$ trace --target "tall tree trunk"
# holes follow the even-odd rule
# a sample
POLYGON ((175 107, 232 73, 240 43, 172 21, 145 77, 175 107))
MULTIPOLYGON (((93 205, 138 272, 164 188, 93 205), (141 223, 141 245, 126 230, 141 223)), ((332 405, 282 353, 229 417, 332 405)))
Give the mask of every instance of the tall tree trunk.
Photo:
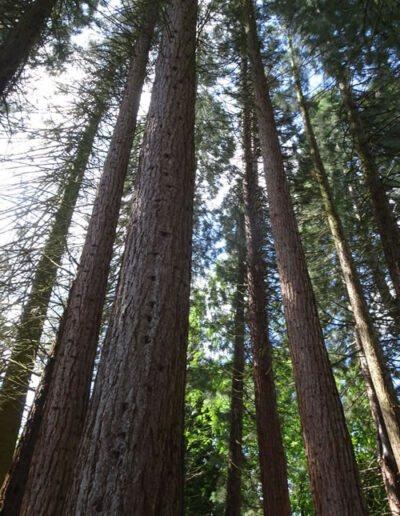
POLYGON ((294 57, 290 36, 289 43, 297 95, 311 152, 314 168, 314 175, 319 185, 330 229, 338 257, 360 340, 379 405, 381 409, 398 468, 400 469, 400 417, 398 403, 390 374, 376 333, 372 322, 359 278, 335 203, 324 165, 322 161, 309 114, 307 104, 302 91, 300 79, 294 57))
POLYGON ((243 58, 242 93, 243 101, 243 146, 245 171, 243 189, 245 212, 245 222, 248 253, 248 268, 249 312, 251 341, 252 345, 255 392, 256 418, 260 465, 264 504, 264 515, 291 515, 287 478, 286 464, 279 419, 272 365, 272 351, 269 339, 265 294, 264 275, 265 267, 262 256, 262 242, 258 209, 258 183, 256 161, 253 157, 251 131, 251 101, 248 81, 247 58, 243 58))
POLYGON ((374 214, 378 227, 381 240, 388 266, 389 271, 397 297, 398 302, 400 299, 400 230, 398 226, 384 189, 374 158, 370 149, 368 141, 357 106, 354 100, 350 84, 345 80, 339 79, 339 86, 340 91, 346 111, 351 133, 362 171, 368 190, 374 214))
POLYGON ((363 241, 363 245, 367 248, 363 256, 366 265, 371 272, 374 285, 382 303, 386 310, 388 315, 393 319, 396 334, 400 336, 400 306, 397 302, 396 296, 392 295, 390 288, 386 280, 385 273, 380 264, 377 255, 381 253, 381 249, 377 249, 373 244, 370 237, 370 226, 367 219, 363 216, 358 197, 355 193, 351 185, 348 188, 349 195, 358 221, 358 226, 357 230, 363 241))
POLYGON ((20 515, 60 514, 72 479, 72 475, 87 409, 108 276, 124 183, 136 126, 137 113, 146 72, 146 67, 158 10, 158 2, 149 0, 134 49, 126 87, 104 168, 79 265, 77 276, 71 290, 62 326, 56 340, 54 352, 54 362, 49 385, 38 436, 35 445, 21 509, 20 515))
POLYGON ((66 514, 149 515, 178 516, 183 514, 183 419, 190 280, 191 244, 194 183, 194 142, 195 60, 197 6, 196 0, 173 0, 168 3, 164 14, 166 27, 156 68, 156 73, 125 251, 111 323, 104 344, 92 400, 74 474, 74 481, 66 514))
POLYGON ((261 148, 267 185, 272 231, 274 239, 294 373, 304 441, 315 511, 317 515, 347 516, 366 515, 366 510, 351 442, 322 334, 315 301, 301 243, 283 164, 275 122, 262 62, 252 2, 245 0, 246 10, 245 22, 259 127, 261 148))
POLYGON ((378 454, 378 462, 382 475, 390 509, 393 516, 400 516, 400 477, 399 472, 388 436, 385 424, 373 384, 365 356, 362 349, 361 340, 357 331, 355 333, 356 343, 359 353, 360 364, 366 387, 367 394, 371 410, 372 415, 377 432, 378 454))
POLYGON ((245 357, 244 356, 244 333, 245 329, 244 310, 245 270, 246 272, 245 257, 243 218, 239 216, 237 231, 237 247, 238 255, 236 289, 234 304, 235 315, 234 318, 234 345, 230 419, 229 454, 227 486, 226 504, 225 511, 226 516, 240 516, 241 512, 241 482, 243 462, 242 443, 243 409, 243 392, 245 357))
POLYGON ((2 483, 11 464, 20 426, 32 370, 39 345, 45 318, 51 295, 56 279, 57 272, 65 247, 69 228, 82 181, 99 123, 105 108, 105 104, 101 102, 96 107, 80 142, 68 179, 60 205, 55 215, 52 227, 38 265, 27 302, 23 310, 18 326, 16 340, 3 381, 0 393, 0 483, 2 483))
POLYGON ((6 95, 9 91, 13 83, 17 74, 24 66, 34 46, 38 42, 52 11, 58 0, 36 0, 27 9, 19 21, 15 29, 13 29, 0 47, 0 97, 6 95))

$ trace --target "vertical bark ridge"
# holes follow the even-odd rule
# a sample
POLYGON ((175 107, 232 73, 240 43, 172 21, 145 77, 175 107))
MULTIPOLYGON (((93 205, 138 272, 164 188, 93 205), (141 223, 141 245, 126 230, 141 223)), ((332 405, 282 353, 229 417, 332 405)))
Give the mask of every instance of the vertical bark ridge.
POLYGON ((249 304, 250 329, 253 358, 253 371, 255 390, 256 418, 261 476, 264 504, 264 515, 272 515, 278 514, 283 516, 291 514, 289 497, 285 456, 283 446, 276 396, 272 365, 272 351, 269 339, 265 294, 264 275, 265 267, 262 256, 262 244, 259 215, 257 210, 258 202, 258 190, 257 171, 252 149, 251 126, 251 101, 248 81, 247 58, 242 58, 243 134, 244 172, 243 192, 245 211, 245 221, 247 248, 249 304))
POLYGON ((77 276, 72 287, 64 316, 64 322, 57 336, 54 348, 54 362, 52 366, 50 381, 37 440, 35 445, 20 514, 25 515, 60 514, 68 491, 88 405, 91 382, 109 270, 123 190, 135 129, 142 88, 146 74, 146 67, 158 11, 158 1, 149 0, 145 5, 142 21, 133 51, 126 86, 103 171, 79 264, 77 276))
POLYGON ((179 516, 183 514, 183 417, 189 302, 192 221, 194 182, 194 137, 195 61, 197 2, 193 0, 173 0, 166 6, 165 21, 168 29, 164 33, 156 68, 156 73, 133 203, 131 219, 111 323, 104 344, 90 409, 75 471, 75 479, 66 514, 149 515, 179 516))
POLYGON ((262 62, 252 1, 245 0, 245 21, 248 49, 251 65, 261 147, 267 186, 272 231, 275 245, 283 300, 304 441, 315 511, 317 515, 348 516, 363 515, 367 513, 351 442, 324 341, 309 277, 285 174, 273 112, 262 62))
POLYGON ((400 470, 400 417, 398 403, 390 374, 375 330, 369 312, 362 288, 339 214, 337 210, 325 168, 323 164, 309 114, 307 104, 302 91, 301 84, 294 56, 291 40, 289 35, 289 44, 297 95, 314 166, 314 175, 319 185, 320 190, 331 233, 339 260, 344 280, 360 340, 373 384, 375 393, 380 406, 397 465, 400 470))
POLYGON ((52 291, 56 281, 57 271, 65 249, 67 237, 78 195, 99 123, 105 108, 105 103, 99 102, 90 118, 86 129, 77 150, 76 156, 72 165, 60 205, 55 215, 52 227, 36 270, 27 302, 23 310, 17 330, 16 340, 3 381, 0 394, 0 483, 2 483, 11 463, 20 427, 31 375, 39 345, 45 319, 52 291))

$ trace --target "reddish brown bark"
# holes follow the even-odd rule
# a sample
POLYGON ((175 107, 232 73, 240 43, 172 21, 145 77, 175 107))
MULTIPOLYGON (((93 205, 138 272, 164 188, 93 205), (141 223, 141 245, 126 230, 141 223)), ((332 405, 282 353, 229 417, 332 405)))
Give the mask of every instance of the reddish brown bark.
POLYGON ((314 165, 314 176, 319 185, 324 206, 342 272, 343 278, 345 284, 367 366, 374 388, 375 395, 379 404, 398 467, 400 463, 400 417, 397 398, 389 371, 380 344, 377 334, 373 325, 355 264, 347 241, 342 223, 337 210, 333 195, 313 130, 306 102, 302 92, 301 83, 294 58, 290 35, 289 42, 297 94, 314 165))
POLYGON ((363 515, 367 513, 360 485, 359 476, 352 446, 324 342, 315 301, 307 268, 285 174, 273 112, 262 62, 252 4, 251 0, 246 0, 246 26, 249 55, 251 64, 261 148, 266 179, 272 230, 275 246, 287 327, 304 441, 315 511, 316 515, 348 516, 363 515))
POLYGON ((164 14, 166 26, 156 67, 156 73, 125 251, 111 324, 104 344, 90 410, 75 472, 75 480, 66 514, 115 514, 179 516, 183 513, 183 416, 189 301, 192 219, 194 184, 194 130, 196 17, 197 5, 196 0, 174 0, 168 3, 164 14))
POLYGON ((150 1, 144 15, 140 32, 134 50, 126 87, 104 168, 79 265, 78 273, 70 294, 63 325, 56 341, 54 364, 38 438, 35 445, 20 514, 60 514, 68 491, 88 404, 92 374, 112 252, 124 182, 136 125, 136 119, 158 7, 157 2, 150 1))
POLYGON ((72 218, 78 196, 99 123, 105 109, 105 102, 98 100, 77 148, 76 156, 70 168, 60 204, 54 216, 54 220, 33 278, 28 298, 17 327, 16 338, 7 368, 4 375, 0 393, 0 484, 2 484, 6 474, 11 465, 20 427, 32 371, 35 361, 51 296, 56 280, 58 270, 65 248, 72 218))
POLYGON ((248 82, 247 61, 245 58, 243 66, 242 88, 243 106, 243 145, 245 170, 243 188, 245 211, 245 220, 247 247, 249 306, 250 329, 253 357, 253 368, 255 392, 256 418, 261 476, 264 504, 264 515, 277 515, 291 515, 287 478, 286 464, 279 419, 272 365, 272 352, 268 334, 268 328, 264 279, 265 267, 262 256, 262 241, 260 227, 260 218, 257 210, 258 204, 258 186, 256 162, 253 155, 251 137, 251 103, 248 82))
POLYGON ((243 408, 243 391, 245 358, 244 353, 244 333, 245 329, 244 312, 245 266, 245 256, 243 218, 239 216, 237 231, 237 249, 238 255, 236 289, 234 304, 235 315, 234 318, 234 342, 233 365, 231 398, 230 417, 230 431, 228 452, 229 456, 228 468, 227 489, 225 512, 226 516, 240 516, 241 512, 241 482, 243 461, 242 446, 243 408))
POLYGON ((357 106, 354 99, 350 84, 345 80, 339 80, 339 87, 346 111, 351 133, 356 151, 369 193, 370 200, 378 227, 381 240, 389 271, 398 301, 400 300, 400 230, 398 226, 393 212, 391 208, 372 153, 370 147, 357 106))
POLYGON ((0 47, 0 97, 6 95, 9 91, 17 74, 25 64, 30 54, 32 49, 39 39, 44 29, 52 11, 58 0, 36 0, 26 11, 22 16, 19 22, 0 47))

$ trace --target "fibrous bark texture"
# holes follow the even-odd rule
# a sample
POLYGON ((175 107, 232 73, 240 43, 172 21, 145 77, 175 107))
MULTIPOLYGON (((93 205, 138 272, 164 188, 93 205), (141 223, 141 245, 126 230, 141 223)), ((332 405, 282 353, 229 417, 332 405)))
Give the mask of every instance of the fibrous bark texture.
POLYGON ((142 26, 135 45, 125 91, 105 164, 79 265, 78 272, 70 294, 62 326, 56 340, 54 352, 54 363, 49 386, 38 437, 35 445, 20 514, 56 514, 61 513, 70 482, 89 400, 90 388, 108 276, 124 183, 136 126, 137 113, 146 72, 146 66, 158 9, 158 2, 150 1, 142 21, 142 26))
POLYGON ((366 510, 353 451, 338 393, 325 346, 314 297, 301 243, 283 164, 275 122, 262 62, 251 0, 245 0, 246 10, 246 26, 249 56, 251 64, 257 116, 259 125, 260 141, 266 179, 272 231, 275 245, 283 300, 304 441, 315 511, 316 515, 333 516, 345 516, 366 515, 366 510))
POLYGON ((243 392, 245 359, 244 352, 244 334, 245 330, 244 309, 245 267, 245 258, 243 218, 239 216, 237 231, 237 249, 238 255, 236 289, 234 304, 235 315, 234 316, 234 341, 233 364, 230 416, 229 456, 228 469, 227 488, 225 512, 226 516, 240 516, 241 512, 241 482, 243 461, 242 444, 243 412, 243 392))
POLYGON ((272 365, 272 352, 268 334, 268 326, 264 285, 265 267, 262 256, 262 242, 260 226, 260 216, 257 209, 259 196, 258 191, 257 164, 253 154, 251 132, 251 118, 252 104, 248 82, 247 61, 244 57, 243 62, 242 91, 243 117, 243 144, 245 172, 243 186, 247 248, 249 307, 250 330, 253 358, 253 371, 255 391, 256 418, 261 476, 264 506, 264 514, 270 516, 277 514, 283 516, 291 514, 287 479, 286 464, 279 419, 272 365))
POLYGON ((58 0, 36 0, 26 11, 15 28, 8 36, 3 44, 0 48, 0 97, 6 95, 10 89, 17 74, 24 66, 30 54, 32 49, 39 39, 44 29, 52 11, 53 7, 57 4, 58 0))
POLYGON ((183 512, 183 415, 188 321, 194 176, 194 130, 196 18, 198 5, 195 0, 173 0, 166 6, 165 17, 166 26, 156 67, 156 73, 124 256, 112 319, 104 344, 87 423, 74 475, 75 479, 70 498, 71 504, 65 514, 148 515, 180 516, 183 512))
POLYGON ((376 333, 369 312, 363 291, 345 234, 344 230, 334 199, 325 168, 323 164, 311 122, 306 101, 303 94, 297 66, 295 62, 292 47, 291 49, 292 65, 295 81, 297 94, 314 165, 314 175, 320 188, 326 214, 338 257, 361 344, 376 396, 383 416, 398 468, 400 469, 400 417, 398 403, 390 374, 376 333))
POLYGON ((354 100, 352 91, 349 82, 345 80, 339 80, 339 87, 345 108, 355 148, 369 193, 371 203, 377 224, 389 271, 397 297, 398 303, 400 299, 400 230, 398 226, 393 212, 391 208, 372 153, 370 147, 357 106, 354 100))
POLYGON ((31 375, 39 345, 45 319, 51 295, 56 279, 57 271, 64 251, 73 213, 86 167, 100 120, 105 108, 104 103, 99 103, 91 116, 78 148, 74 161, 71 168, 60 205, 55 215, 52 227, 38 264, 29 295, 18 326, 16 339, 5 374, 0 393, 0 483, 2 483, 11 464, 20 426, 31 375))

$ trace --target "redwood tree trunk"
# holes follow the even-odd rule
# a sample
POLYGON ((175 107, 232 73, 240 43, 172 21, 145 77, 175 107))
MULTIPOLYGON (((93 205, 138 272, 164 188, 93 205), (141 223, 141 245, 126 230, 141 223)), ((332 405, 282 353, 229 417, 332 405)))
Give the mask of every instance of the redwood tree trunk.
POLYGON ((378 227, 389 271, 397 297, 398 303, 400 299, 400 230, 398 226, 384 189, 374 158, 370 149, 367 136, 365 132, 357 106, 354 100, 350 85, 346 80, 339 81, 339 87, 346 111, 351 133, 368 190, 374 214, 378 227))
POLYGON ((77 275, 70 294, 62 326, 56 340, 53 370, 49 382, 48 391, 37 441, 35 445, 20 514, 25 515, 60 514, 72 479, 72 473, 86 415, 108 276, 124 183, 135 130, 137 113, 146 72, 146 66, 159 4, 150 0, 144 13, 139 35, 135 45, 125 91, 108 153, 89 225, 77 275))
POLYGON ((225 512, 226 516, 240 516, 241 512, 241 482, 243 462, 242 445, 243 407, 243 390, 245 358, 244 355, 244 333, 245 329, 244 314, 245 265, 245 256, 243 218, 239 216, 237 232, 237 249, 238 253, 237 274, 236 291, 234 303, 235 316, 234 317, 234 342, 233 365, 230 418, 229 455, 226 503, 225 512))
POLYGON ((267 185, 272 231, 274 239, 294 373, 304 441, 315 511, 317 515, 332 516, 345 516, 366 515, 366 510, 351 442, 324 342, 314 297, 302 247, 284 169, 274 117, 261 57, 252 2, 246 0, 246 26, 249 55, 251 63, 262 154, 267 185))
POLYGON ((197 2, 193 0, 173 0, 167 4, 165 15, 166 27, 156 68, 156 73, 127 240, 112 319, 104 344, 90 409, 75 471, 69 506, 64 514, 147 515, 179 516, 183 514, 183 416, 189 301, 192 221, 194 183, 194 140, 195 60, 197 2))
POLYGON ((390 509, 393 516, 400 516, 400 479, 399 470, 396 463, 382 414, 365 357, 362 350, 361 341, 358 333, 356 330, 356 343, 359 353, 360 364, 366 387, 367 394, 373 419, 377 432, 378 454, 378 462, 382 475, 390 509))
POLYGON ((99 123, 105 108, 104 102, 99 102, 92 115, 78 147, 76 157, 72 165, 61 203, 55 215, 53 224, 33 279, 30 293, 18 326, 16 340, 9 361, 0 392, 0 484, 2 484, 5 476, 11 464, 19 431, 32 371, 34 364, 52 291, 56 280, 57 271, 65 248, 68 233, 83 177, 92 148, 99 123))
POLYGON ((311 122, 306 101, 303 95, 298 71, 294 58, 290 37, 289 42, 297 94, 314 165, 314 175, 319 185, 330 229, 334 242, 355 321, 361 344, 376 396, 383 416, 398 468, 400 469, 400 416, 397 398, 389 371, 376 333, 372 322, 359 278, 336 206, 333 195, 319 150, 311 122))
POLYGON ((243 146, 245 171, 243 187, 245 214, 245 222, 248 253, 248 273, 249 309, 250 329, 253 358, 253 369, 255 392, 256 418, 261 476, 264 505, 264 514, 269 516, 278 515, 283 516, 291 514, 287 479, 286 464, 277 405, 275 386, 272 367, 272 350, 269 342, 264 279, 265 267, 262 256, 262 242, 258 209, 258 183, 256 161, 253 156, 251 136, 251 104, 247 68, 247 58, 243 58, 242 90, 243 104, 243 146))
POLYGON ((24 66, 30 54, 33 47, 40 37, 44 29, 52 11, 53 7, 57 4, 58 0, 36 0, 26 11, 22 16, 16 27, 10 33, 4 42, 0 47, 0 97, 6 95, 9 91, 14 81, 17 74, 24 66))

